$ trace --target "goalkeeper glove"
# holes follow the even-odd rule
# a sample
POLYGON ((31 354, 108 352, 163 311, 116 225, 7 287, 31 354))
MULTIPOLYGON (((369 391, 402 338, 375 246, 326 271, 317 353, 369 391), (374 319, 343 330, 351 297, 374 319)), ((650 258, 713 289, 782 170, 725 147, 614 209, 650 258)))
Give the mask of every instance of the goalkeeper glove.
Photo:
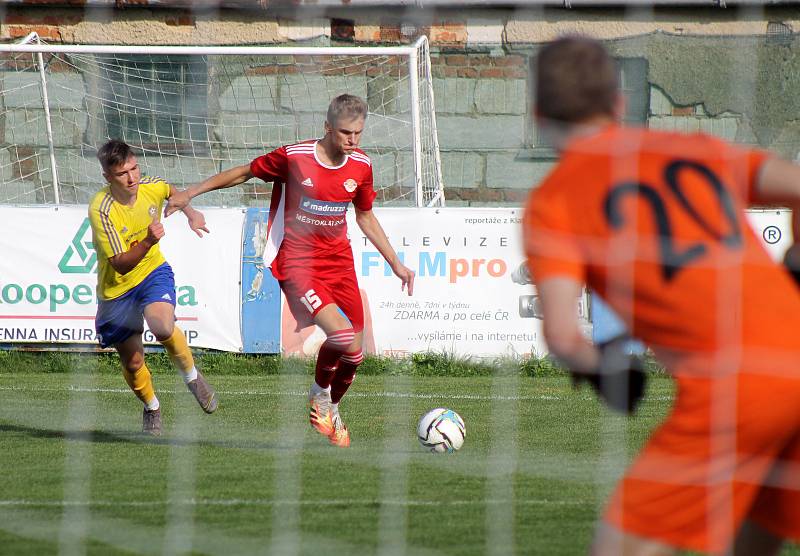
POLYGON ((797 285, 800 286, 800 256, 794 254, 794 245, 786 251, 783 260, 783 264, 797 285))
POLYGON ((629 353, 627 349, 630 341, 629 336, 620 336, 597 346, 600 352, 600 364, 591 374, 571 372, 573 385, 577 387, 583 382, 588 382, 600 398, 613 410, 630 415, 635 411, 644 393, 647 378, 644 368, 644 363, 641 357, 629 353))

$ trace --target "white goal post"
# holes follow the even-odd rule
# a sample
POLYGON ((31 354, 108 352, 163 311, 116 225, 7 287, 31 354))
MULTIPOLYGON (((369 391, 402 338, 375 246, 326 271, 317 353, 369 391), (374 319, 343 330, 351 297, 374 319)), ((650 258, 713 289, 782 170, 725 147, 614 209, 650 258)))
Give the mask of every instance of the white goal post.
MULTIPOLYGON (((410 46, 374 47, 331 47, 47 45, 33 33, 20 43, 0 46, 0 204, 86 203, 103 182, 95 156, 96 149, 109 138, 121 138, 138 150, 144 173, 160 176, 181 189, 231 166, 242 164, 281 145, 321 136, 329 99, 343 92, 365 97, 370 110, 361 146, 373 160, 377 203, 384 206, 444 206, 444 197, 436 127, 428 41, 424 36, 410 46)), ((241 187, 218 191, 197 199, 199 205, 267 206, 270 188, 255 180, 241 187)))

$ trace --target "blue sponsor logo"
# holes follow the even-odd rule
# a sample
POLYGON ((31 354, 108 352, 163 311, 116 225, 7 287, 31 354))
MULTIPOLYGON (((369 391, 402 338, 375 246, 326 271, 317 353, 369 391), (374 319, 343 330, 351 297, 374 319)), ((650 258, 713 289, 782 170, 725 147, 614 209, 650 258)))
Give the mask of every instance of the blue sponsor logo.
POLYGON ((329 216, 340 216, 345 215, 349 202, 341 202, 323 201, 306 197, 305 196, 301 198, 300 209, 305 212, 316 215, 329 216))

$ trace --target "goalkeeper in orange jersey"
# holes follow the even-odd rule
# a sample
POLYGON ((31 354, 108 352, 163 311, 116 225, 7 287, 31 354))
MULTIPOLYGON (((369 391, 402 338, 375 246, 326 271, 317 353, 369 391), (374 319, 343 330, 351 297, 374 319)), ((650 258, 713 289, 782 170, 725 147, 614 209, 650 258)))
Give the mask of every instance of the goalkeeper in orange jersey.
MULTIPOLYGON (((96 319, 96 328, 101 346, 115 348, 120 356, 126 382, 143 403, 143 431, 156 436, 161 434, 161 417, 159 401, 155 394, 150 372, 145 363, 142 337, 144 320, 157 340, 163 345, 174 365, 180 370, 189 389, 205 412, 213 413, 219 405, 214 390, 196 368, 185 335, 175 324, 175 308, 176 298, 173 272, 159 249, 159 242, 165 234, 159 218, 162 204, 176 190, 161 178, 142 176, 137 159, 128 145, 122 141, 112 140, 102 146, 97 153, 107 185, 94 196, 89 207, 89 215, 98 264, 98 291, 99 304, 96 319)), ((202 230, 208 232, 203 215, 187 205, 183 210, 192 229, 202 237, 202 230)))
MULTIPOLYGON (((536 118, 541 130, 550 136, 560 155, 559 163, 529 199, 524 218, 524 241, 530 269, 542 302, 544 335, 552 353, 568 366, 576 381, 589 381, 613 407, 632 413, 643 390, 643 374, 617 342, 597 348, 584 339, 579 330, 574 302, 584 283, 600 294, 623 320, 632 335, 645 341, 675 379, 678 391, 671 413, 653 433, 618 485, 595 537, 592 554, 663 555, 686 549, 718 554, 776 555, 785 539, 800 540, 800 290, 784 267, 773 262, 746 221, 745 208, 751 204, 800 204, 800 167, 761 151, 735 146, 704 134, 684 135, 620 126, 624 105, 615 64, 601 44, 588 38, 567 37, 543 47, 536 60, 536 118)), ((785 259, 791 264, 800 252, 796 243, 785 259)))

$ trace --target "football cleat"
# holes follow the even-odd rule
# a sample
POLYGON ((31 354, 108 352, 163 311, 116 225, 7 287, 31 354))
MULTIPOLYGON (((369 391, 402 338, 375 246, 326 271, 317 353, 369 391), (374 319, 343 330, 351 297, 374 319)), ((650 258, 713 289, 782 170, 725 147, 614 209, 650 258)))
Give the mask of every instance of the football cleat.
POLYGON ((309 422, 318 432, 324 436, 330 436, 334 431, 334 425, 332 419, 330 392, 324 391, 315 395, 309 395, 309 422))
POLYGON ((218 401, 214 390, 198 370, 196 379, 187 383, 187 387, 194 396, 203 411, 210 414, 214 412, 218 406, 218 401))
POLYGON ((346 448, 350 446, 350 437, 349 432, 338 413, 337 413, 332 416, 333 430, 329 436, 329 440, 332 445, 343 448, 346 448))
POLYGON ((149 410, 145 408, 143 412, 143 420, 142 431, 152 436, 160 436, 162 428, 160 408, 153 410, 149 410))

